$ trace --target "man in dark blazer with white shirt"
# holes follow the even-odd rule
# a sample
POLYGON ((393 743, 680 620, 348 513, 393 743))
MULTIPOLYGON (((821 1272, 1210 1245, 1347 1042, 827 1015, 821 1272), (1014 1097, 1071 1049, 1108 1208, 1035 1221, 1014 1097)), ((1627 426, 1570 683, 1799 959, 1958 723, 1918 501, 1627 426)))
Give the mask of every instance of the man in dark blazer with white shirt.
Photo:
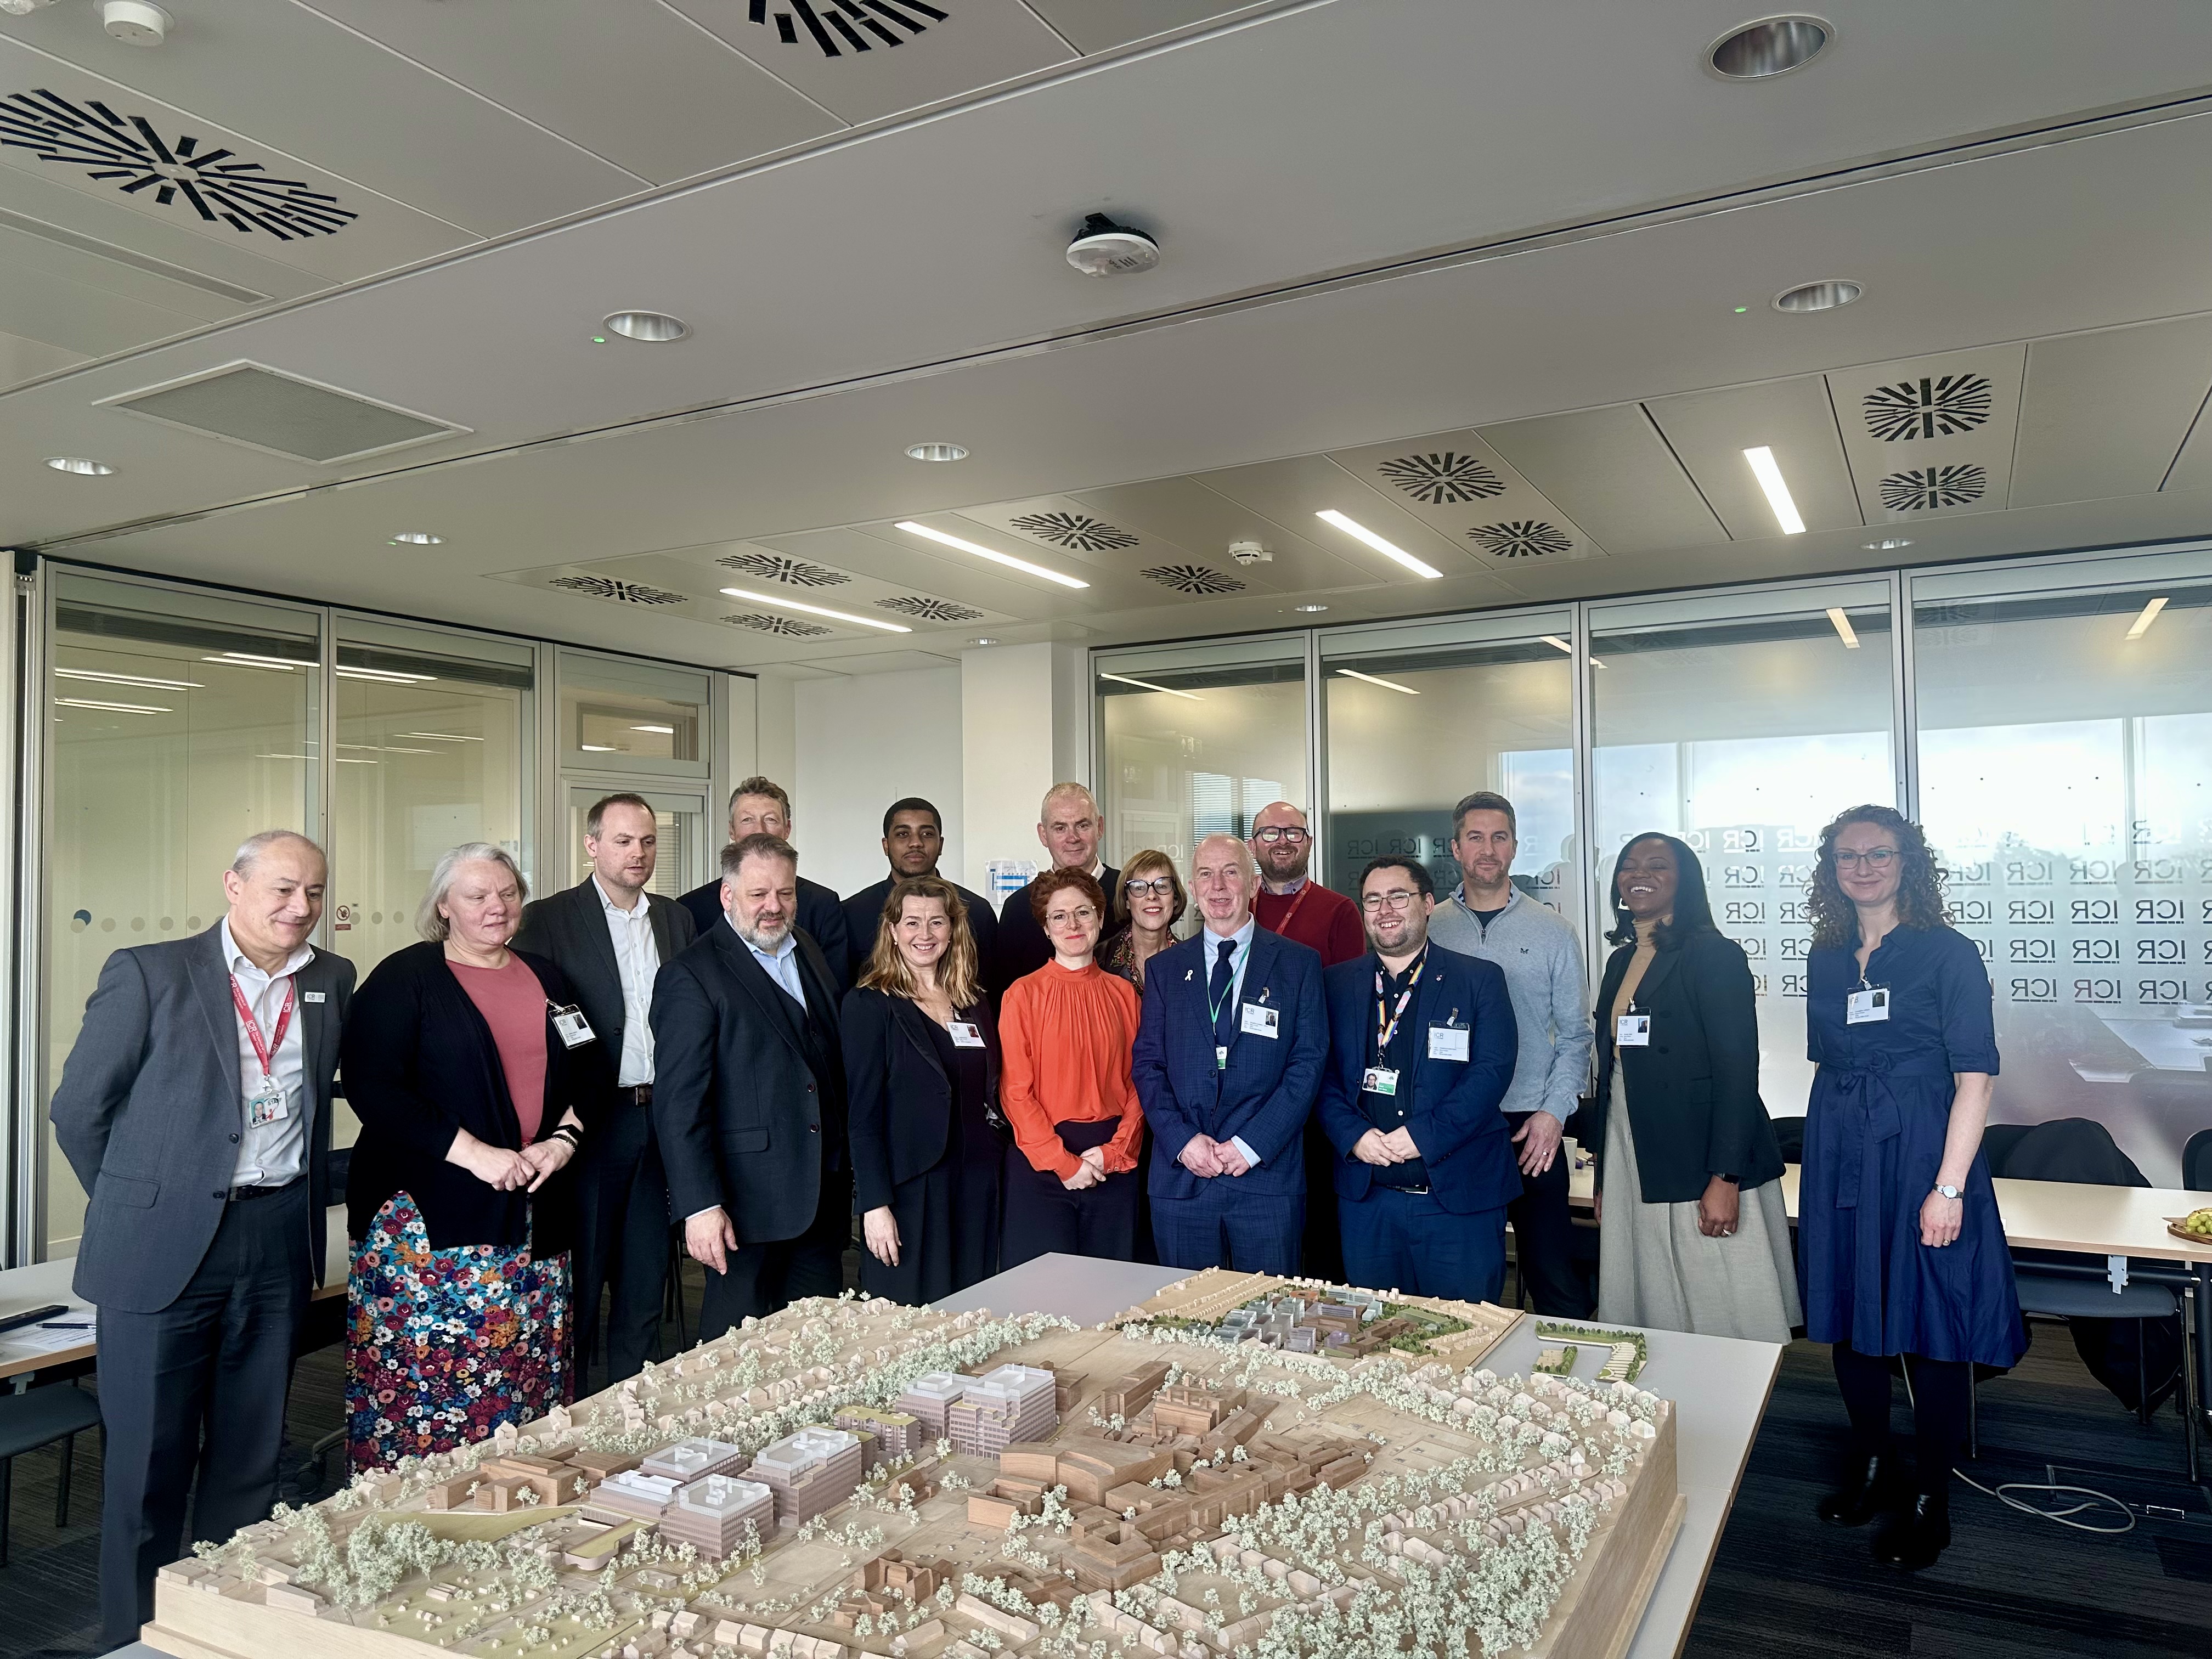
POLYGON ((835 986, 822 952, 797 926, 796 853, 781 837, 754 834, 723 849, 723 918, 660 971, 651 1010, 659 1072, 652 1109, 675 1214, 684 1223, 687 1251, 708 1269, 700 1319, 700 1340, 711 1340, 749 1316, 766 1316, 805 1296, 836 1296, 842 1288, 842 1253, 850 1238, 852 1176, 846 1141, 846 1100, 835 986))
POLYGON ((130 1644, 152 1616, 155 1573, 180 1554, 187 1494, 193 1490, 192 1536, 218 1542, 268 1516, 274 1504, 295 1340, 312 1288, 324 1275, 332 1091, 340 1032, 356 981, 352 963, 308 944, 323 909, 326 865, 319 848, 297 833, 271 830, 246 841, 222 880, 228 909, 216 927, 189 939, 119 949, 106 959, 50 1107, 57 1143, 89 1197, 73 1277, 76 1293, 95 1306, 100 1404, 106 1432, 100 1593, 105 1643, 130 1644))
MULTIPOLYGON (((829 968, 839 997, 850 985, 854 969, 842 903, 836 890, 801 876, 796 878, 796 924, 813 942, 829 968)), ((792 835, 792 808, 787 791, 769 778, 757 775, 739 781, 731 797, 728 811, 729 843, 732 844, 760 833, 788 841, 792 835)), ((678 900, 692 916, 697 936, 709 935, 722 921, 721 882, 717 878, 684 894, 678 900)))
POLYGON ((657 817, 649 803, 634 793, 617 793, 593 804, 586 815, 585 846, 593 872, 580 884, 526 906, 512 945, 550 958, 565 975, 614 1072, 612 1098, 586 1137, 578 1174, 578 1234, 572 1256, 573 1315, 580 1379, 586 1377, 597 1342, 602 1287, 611 1285, 606 1343, 607 1385, 636 1375, 657 1347, 667 1272, 669 1219, 665 1178, 652 1133, 650 1105, 656 1066, 648 1012, 659 969, 691 943, 696 932, 690 914, 675 901, 646 890, 657 866, 657 817))
POLYGON ((1191 887, 1204 922, 1200 933, 1149 960, 1132 1074, 1155 1140, 1148 1182, 1154 1239, 1162 1265, 1187 1270, 1219 1266, 1277 1275, 1297 1273, 1304 1205, 1304 1129, 1315 1102, 1328 1046, 1320 957, 1312 949, 1258 927, 1250 907, 1260 880, 1249 848, 1232 836, 1202 838, 1194 856, 1191 887))

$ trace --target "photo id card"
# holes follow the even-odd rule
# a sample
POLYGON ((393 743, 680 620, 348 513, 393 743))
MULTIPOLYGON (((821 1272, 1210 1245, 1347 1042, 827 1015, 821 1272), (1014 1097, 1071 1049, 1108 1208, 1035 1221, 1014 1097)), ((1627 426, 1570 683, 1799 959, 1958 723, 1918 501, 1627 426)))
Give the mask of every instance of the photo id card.
POLYGON ((1467 1028, 1449 1026, 1431 1026, 1428 1034, 1428 1055, 1429 1059, 1464 1062, 1469 1060, 1471 1031, 1467 1028))
POLYGON ((579 1008, 572 1005, 551 1008, 551 1017, 555 1028, 568 1048, 574 1049, 596 1040, 596 1035, 579 1008))
POLYGON ((981 1048, 986 1046, 984 1038, 978 1024, 968 1022, 954 1021, 948 1024, 947 1030, 956 1048, 981 1048))
POLYGON ((1226 1045, 1216 1045, 1215 1052, 1218 1071, 1224 1071, 1230 1050, 1226 1045))
POLYGON ((1887 1021, 1890 1017, 1890 988, 1882 987, 1850 992, 1847 1000, 1847 1024, 1887 1021))
POLYGON ((1248 1002, 1242 1006, 1241 1029, 1243 1033, 1263 1036, 1273 1040, 1278 1038, 1278 1011, 1270 1006, 1248 1002))
POLYGON ((264 1079, 264 1082, 247 1103, 247 1121, 250 1127, 259 1128, 283 1120, 289 1115, 288 1099, 284 1089, 274 1079, 264 1079))
POLYGON ((1647 1014, 1625 1013, 1617 1018, 1616 1047, 1650 1046, 1650 1017, 1647 1014))
POLYGON ((1399 1073, 1395 1067, 1370 1066, 1364 1070, 1362 1085, 1363 1092, 1386 1097, 1395 1097, 1398 1090, 1399 1073))

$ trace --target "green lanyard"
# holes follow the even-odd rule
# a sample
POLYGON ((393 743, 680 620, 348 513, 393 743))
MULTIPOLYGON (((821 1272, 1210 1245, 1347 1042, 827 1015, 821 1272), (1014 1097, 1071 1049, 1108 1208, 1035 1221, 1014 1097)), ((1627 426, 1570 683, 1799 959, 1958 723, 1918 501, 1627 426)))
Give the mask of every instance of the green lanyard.
POLYGON ((1237 987, 1237 975, 1248 958, 1251 945, 1249 939, 1232 959, 1232 975, 1229 986, 1225 988, 1223 1001, 1215 1001, 1209 988, 1207 995, 1209 1009, 1209 1030, 1218 1025, 1219 1015, 1225 1002, 1235 996, 1237 987))

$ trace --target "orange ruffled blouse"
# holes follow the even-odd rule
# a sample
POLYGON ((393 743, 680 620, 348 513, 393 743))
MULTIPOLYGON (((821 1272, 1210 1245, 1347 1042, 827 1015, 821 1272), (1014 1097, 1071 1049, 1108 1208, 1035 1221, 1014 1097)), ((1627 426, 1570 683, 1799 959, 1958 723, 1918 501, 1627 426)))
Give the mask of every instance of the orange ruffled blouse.
POLYGON ((999 1022, 1003 1048, 1000 1103, 1021 1151, 1035 1169, 1065 1178, 1075 1173, 1081 1160, 1061 1142, 1055 1124, 1121 1118, 1121 1127, 1104 1148, 1104 1169, 1109 1175, 1134 1170, 1144 1116, 1132 1077, 1132 1051, 1139 1021, 1139 1000, 1133 986, 1094 965, 1073 971, 1053 962, 1013 982, 1004 994, 999 1022))

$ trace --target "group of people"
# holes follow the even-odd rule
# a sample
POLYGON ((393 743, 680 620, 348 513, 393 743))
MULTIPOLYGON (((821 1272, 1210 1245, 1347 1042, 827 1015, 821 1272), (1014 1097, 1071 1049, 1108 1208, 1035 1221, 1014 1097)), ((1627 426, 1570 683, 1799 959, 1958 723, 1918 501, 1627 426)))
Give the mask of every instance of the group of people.
POLYGON ((1601 1320, 1786 1342, 1796 1327, 1830 1344, 1853 1431, 1850 1474, 1821 1514, 1859 1525, 1888 1502, 1891 1365, 1905 1367, 1915 1404, 1917 1483, 1877 1553, 1913 1567, 1947 1544, 1946 1483, 1965 1433, 1973 1364, 2010 1365, 2026 1344, 1980 1137, 1996 1066, 1989 982, 1974 946, 1947 926, 1938 870, 1917 828, 1887 807, 1855 807, 1825 830, 1810 891, 1808 1041, 1815 1075, 1794 1261, 1777 1140, 1760 1096, 1753 982, 1742 949, 1716 928, 1695 853, 1671 835, 1638 835, 1620 849, 1607 893, 1615 925, 1594 1010, 1570 924, 1514 884, 1515 809, 1487 791, 1457 803, 1450 846, 1462 880, 1441 898, 1426 863, 1383 854, 1341 895, 1313 879, 1308 819, 1284 801, 1256 813, 1249 836, 1205 836, 1183 866, 1159 850, 1103 865, 1097 803, 1073 782, 1044 798, 1037 831, 1049 865, 998 911, 939 872, 942 819, 927 800, 898 800, 883 817, 884 881, 847 899, 800 876, 786 791, 753 777, 734 792, 719 878, 674 901, 653 893, 658 830, 645 799, 616 793, 590 809, 584 881, 537 902, 506 849, 469 842, 438 860, 416 917, 422 942, 385 958, 357 987, 351 963, 313 947, 326 869, 313 842, 283 830, 253 836, 225 874, 226 917, 196 939, 117 951, 106 963, 51 1108, 58 1144, 90 1194, 75 1282, 96 1307, 107 1443, 102 1565, 104 1621, 119 1643, 150 1614, 153 1572, 176 1553, 189 1491, 194 1535, 221 1540, 273 1503, 294 1340, 322 1261, 335 1097, 361 1120, 349 1166, 347 1406, 351 1462, 364 1470, 477 1441, 580 1393, 601 1342, 607 1382, 635 1374, 658 1340, 673 1227, 705 1272, 702 1338, 808 1295, 838 1293, 857 1215, 865 1291, 920 1304, 1049 1251, 1328 1278, 1469 1301, 1501 1294, 1509 1220, 1524 1291, 1540 1314, 1589 1316, 1561 1141, 1571 1121, 1596 1160, 1601 1320))

